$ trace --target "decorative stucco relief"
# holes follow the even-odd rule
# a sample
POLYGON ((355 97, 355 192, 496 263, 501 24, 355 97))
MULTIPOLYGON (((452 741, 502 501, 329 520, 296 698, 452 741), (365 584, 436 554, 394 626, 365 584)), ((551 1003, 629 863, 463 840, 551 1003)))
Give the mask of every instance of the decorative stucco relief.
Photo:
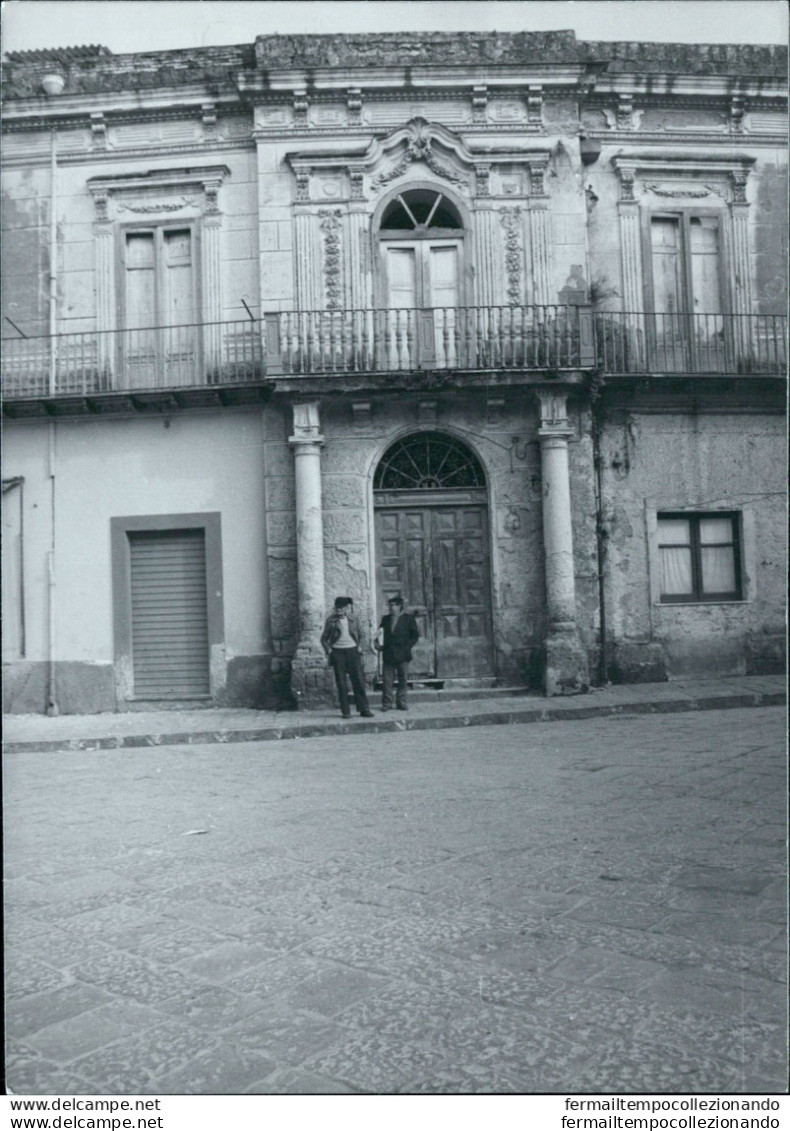
POLYGON ((505 231, 505 252, 506 292, 508 304, 512 306, 518 306, 522 300, 523 254, 522 233, 522 211, 519 206, 502 208, 500 214, 502 225, 505 231))
POLYGON ((340 230, 341 230, 342 209, 320 209, 318 213, 321 230, 323 234, 323 270, 327 310, 338 310, 343 308, 342 250, 340 230))
POLYGON ((196 199, 185 196, 176 201, 147 203, 148 204, 136 204, 125 201, 117 201, 116 210, 121 213, 126 212, 141 214, 172 213, 187 207, 196 207, 199 203, 196 199))
POLYGON ((425 127, 426 123, 418 121, 412 124, 413 136, 407 145, 405 152, 397 164, 387 171, 383 171, 373 178, 370 186, 375 190, 379 190, 406 172, 410 165, 415 162, 422 162, 436 175, 453 184, 467 186, 467 180, 439 161, 432 149, 432 140, 425 127))

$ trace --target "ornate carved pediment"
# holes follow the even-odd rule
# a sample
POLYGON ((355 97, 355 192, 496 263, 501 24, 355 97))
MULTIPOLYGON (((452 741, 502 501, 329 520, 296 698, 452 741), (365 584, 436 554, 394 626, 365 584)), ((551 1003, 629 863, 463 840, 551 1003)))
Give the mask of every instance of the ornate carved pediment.
POLYGON ((317 182, 328 175, 340 177, 345 183, 345 193, 350 200, 364 200, 367 191, 377 194, 415 167, 428 169, 433 176, 477 196, 488 196, 490 192, 490 176, 493 169, 523 167, 527 170, 531 196, 545 196, 544 176, 550 157, 548 151, 523 148, 515 149, 510 138, 506 149, 489 145, 479 152, 472 150, 460 136, 442 125, 416 117, 382 139, 374 139, 363 149, 353 143, 344 151, 339 145, 330 152, 300 153, 288 155, 287 159, 295 178, 295 200, 301 203, 320 200, 323 194, 313 181, 317 182))
POLYGON ((458 186, 468 187, 470 180, 461 170, 464 166, 471 170, 474 165, 474 159, 461 139, 443 127, 432 124, 421 118, 414 118, 404 128, 397 131, 382 143, 382 164, 387 165, 374 175, 371 181, 371 190, 378 191, 405 173, 413 163, 423 163, 436 176, 458 186), (390 155, 393 151, 400 156, 393 162, 390 155))
POLYGON ((364 182, 366 178, 371 191, 377 192, 406 172, 415 163, 424 165, 437 177, 459 187, 469 188, 473 179, 475 160, 462 140, 444 127, 421 118, 415 118, 382 140, 375 139, 362 151, 355 147, 346 151, 335 149, 333 153, 303 153, 290 155, 287 159, 295 177, 297 189, 296 200, 306 202, 312 199, 311 178, 322 174, 339 172, 346 178, 350 199, 364 199, 364 182))

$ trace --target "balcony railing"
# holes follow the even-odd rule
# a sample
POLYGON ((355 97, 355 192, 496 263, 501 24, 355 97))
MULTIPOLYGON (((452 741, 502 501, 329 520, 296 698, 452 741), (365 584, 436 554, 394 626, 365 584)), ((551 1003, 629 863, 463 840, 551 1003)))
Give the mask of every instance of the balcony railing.
POLYGON ((256 382, 266 375, 263 357, 264 342, 261 324, 245 321, 68 334, 3 340, 2 345, 2 384, 4 398, 35 397, 198 387, 256 382))
POLYGON ((734 374, 775 375, 786 372, 787 354, 787 319, 781 316, 680 313, 629 313, 611 312, 594 315, 597 364, 605 374, 734 374))
POLYGON ((425 369, 556 369, 589 366, 593 363, 592 321, 588 308, 553 306, 549 307, 495 307, 321 311, 267 314, 264 320, 133 329, 5 340, 2 344, 3 388, 5 398, 179 389, 255 382, 266 376, 353 373, 380 373, 425 369))
POLYGON ((242 321, 7 339, 2 342, 2 387, 5 400, 256 384, 266 377, 356 373, 383 374, 417 370, 548 371, 597 367, 607 374, 784 374, 786 365, 786 319, 777 316, 617 313, 591 313, 589 307, 568 306, 496 307, 322 311, 267 314, 263 321, 242 321))
POLYGON ((593 363, 592 322, 590 308, 557 305, 534 307, 504 306, 452 307, 425 309, 397 308, 384 309, 294 312, 267 316, 270 358, 279 351, 282 372, 295 374, 346 373, 380 373, 425 369, 495 370, 510 369, 556 369, 590 367, 593 363))

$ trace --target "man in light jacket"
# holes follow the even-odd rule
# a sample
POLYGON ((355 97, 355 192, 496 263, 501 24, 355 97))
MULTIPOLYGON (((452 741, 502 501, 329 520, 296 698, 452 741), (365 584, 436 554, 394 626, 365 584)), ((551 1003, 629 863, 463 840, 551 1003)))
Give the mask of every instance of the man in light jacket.
POLYGON ((353 601, 351 597, 337 597, 334 603, 334 610, 327 619, 321 638, 321 644, 328 658, 329 665, 334 671, 342 717, 350 717, 350 707, 346 677, 351 681, 355 703, 361 716, 372 717, 364 684, 364 675, 359 648, 360 632, 357 619, 354 614, 353 601))
POLYGON ((383 667, 383 694, 382 711, 389 711, 393 705, 393 689, 397 677, 396 707, 400 710, 408 710, 407 701, 408 669, 412 656, 412 649, 419 639, 419 630, 414 615, 404 612, 404 602, 399 592, 388 600, 389 613, 382 618, 376 648, 382 651, 383 667))

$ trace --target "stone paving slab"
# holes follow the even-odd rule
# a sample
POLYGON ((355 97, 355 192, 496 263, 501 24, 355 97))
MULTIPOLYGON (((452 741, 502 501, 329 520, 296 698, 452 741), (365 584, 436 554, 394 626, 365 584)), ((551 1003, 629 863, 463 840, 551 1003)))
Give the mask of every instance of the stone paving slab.
POLYGON ((579 719, 538 725, 324 737, 320 741, 167 748, 5 754, 5 847, 10 897, 6 912, 7 1076, 14 1092, 36 1094, 289 1094, 783 1091, 787 1079, 786 851, 780 838, 787 807, 784 711, 771 707, 579 719))
POLYGON ((340 720, 332 709, 295 712, 256 711, 239 709, 139 712, 77 716, 8 715, 4 720, 4 744, 7 752, 40 752, 53 750, 128 749, 138 747, 274 741, 361 734, 381 734, 484 725, 519 724, 587 718, 776 705, 787 702, 784 676, 756 676, 752 677, 726 677, 713 680, 675 680, 657 684, 615 685, 592 689, 587 695, 549 699, 529 693, 483 699, 421 699, 412 704, 408 713, 394 712, 386 718, 374 705, 375 720, 340 720))

